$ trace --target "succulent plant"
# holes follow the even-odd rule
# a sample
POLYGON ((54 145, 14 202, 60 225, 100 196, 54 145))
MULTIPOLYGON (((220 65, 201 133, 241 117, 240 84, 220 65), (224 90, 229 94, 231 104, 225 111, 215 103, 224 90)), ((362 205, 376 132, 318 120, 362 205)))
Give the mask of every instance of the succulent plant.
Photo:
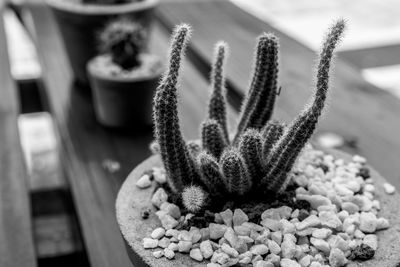
POLYGON ((255 57, 255 68, 248 92, 243 104, 236 133, 230 141, 226 116, 226 106, 223 67, 225 60, 227 45, 221 41, 215 48, 215 59, 212 67, 211 80, 212 91, 209 102, 208 113, 201 127, 201 145, 196 142, 185 142, 180 129, 177 107, 177 81, 181 60, 191 32, 190 27, 185 24, 175 27, 170 52, 169 67, 157 90, 154 100, 154 111, 155 137, 166 171, 172 193, 180 195, 182 203, 189 212, 200 212, 208 203, 204 200, 222 199, 226 201, 238 198, 252 198, 255 194, 260 197, 283 192, 290 181, 291 172, 296 160, 314 132, 326 101, 328 90, 329 73, 334 50, 344 30, 345 25, 343 20, 338 20, 328 32, 320 54, 317 75, 316 89, 310 104, 287 126, 281 122, 271 119, 278 86, 278 40, 273 34, 264 34, 259 37, 255 57))
POLYGON ((113 62, 122 68, 127 70, 135 68, 141 64, 139 57, 139 55, 142 51, 146 42, 146 31, 141 25, 136 22, 134 22, 127 18, 117 18, 106 25, 102 32, 99 34, 100 51, 103 53, 110 54, 113 62))

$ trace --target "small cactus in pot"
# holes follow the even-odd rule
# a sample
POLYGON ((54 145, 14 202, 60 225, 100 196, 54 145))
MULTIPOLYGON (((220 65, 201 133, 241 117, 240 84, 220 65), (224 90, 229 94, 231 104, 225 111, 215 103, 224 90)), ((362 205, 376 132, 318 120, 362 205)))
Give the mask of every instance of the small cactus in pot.
POLYGON ((232 137, 229 135, 226 117, 226 90, 224 84, 224 66, 229 47, 222 41, 215 46, 215 57, 212 68, 211 79, 211 93, 206 118, 201 127, 201 143, 196 154, 191 153, 189 144, 183 137, 179 122, 177 104, 177 84, 182 58, 190 36, 191 30, 189 26, 184 24, 177 26, 173 35, 169 59, 169 67, 156 92, 153 105, 153 116, 155 128, 155 138, 166 172, 171 193, 177 197, 189 212, 195 213, 222 199, 226 202, 239 199, 246 200, 268 198, 283 193, 290 182, 292 169, 302 150, 307 144, 315 130, 326 101, 329 87, 329 74, 334 51, 345 28, 344 20, 339 20, 330 29, 323 44, 319 59, 315 89, 309 104, 304 109, 291 123, 287 124, 271 119, 277 94, 279 89, 278 80, 279 46, 278 38, 271 34, 262 34, 258 39, 255 55, 254 69, 248 91, 243 103, 236 132, 232 137))
POLYGON ((153 94, 161 75, 162 69, 162 65, 160 59, 155 55, 146 53, 146 42, 148 33, 141 25, 126 18, 118 18, 109 22, 104 29, 100 32, 98 37, 100 54, 88 62, 87 69, 89 75, 94 97, 95 114, 99 122, 105 126, 123 128, 136 128, 145 127, 151 124, 151 101, 153 94))

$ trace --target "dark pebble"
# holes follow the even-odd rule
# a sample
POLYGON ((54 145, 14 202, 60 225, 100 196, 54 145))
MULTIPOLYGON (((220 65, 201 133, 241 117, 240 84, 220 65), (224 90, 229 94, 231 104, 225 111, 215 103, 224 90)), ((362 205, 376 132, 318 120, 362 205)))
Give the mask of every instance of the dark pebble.
POLYGON ((307 211, 311 210, 311 206, 309 202, 305 200, 297 200, 295 203, 296 208, 300 210, 303 209, 307 211))
POLYGON ((306 210, 305 209, 301 209, 299 212, 298 220, 301 221, 308 217, 309 217, 310 213, 306 210))
POLYGON ((360 175, 363 179, 367 179, 370 178, 370 171, 367 167, 364 167, 360 168, 358 175, 359 177, 360 175))
POLYGON ((322 163, 318 166, 318 167, 322 169, 324 173, 327 173, 329 171, 329 167, 326 165, 322 163))
POLYGON ((353 249, 349 257, 350 260, 358 260, 363 261, 371 259, 375 255, 375 251, 369 246, 365 244, 361 244, 353 249))
POLYGON ((144 219, 148 219, 151 213, 151 208, 147 207, 143 207, 141 210, 141 218, 144 219))

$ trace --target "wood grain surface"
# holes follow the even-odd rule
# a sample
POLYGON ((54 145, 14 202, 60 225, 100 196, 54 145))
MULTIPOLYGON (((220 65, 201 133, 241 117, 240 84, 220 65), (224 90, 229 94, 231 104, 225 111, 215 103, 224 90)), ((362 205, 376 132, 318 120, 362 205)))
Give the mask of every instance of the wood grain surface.
MULTIPOLYGON (((1 83, 0 96, 0 168, 1 172, 0 183, 0 266, 4 267, 27 266, 27 267, 36 266, 35 252, 33 240, 31 214, 27 181, 27 175, 22 154, 17 127, 17 118, 19 111, 19 107, 16 87, 14 82, 11 77, 7 49, 3 20, 0 18, 0 79, 1 83)), ((3 14, 4 2, 0 2, 0 14, 3 14)))

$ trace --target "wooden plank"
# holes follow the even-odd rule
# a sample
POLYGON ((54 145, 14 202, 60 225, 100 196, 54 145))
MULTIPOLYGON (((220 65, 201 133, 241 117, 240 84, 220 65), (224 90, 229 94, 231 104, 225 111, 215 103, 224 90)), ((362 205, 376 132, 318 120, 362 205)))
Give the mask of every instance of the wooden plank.
MULTIPOLYGON (((55 118, 59 131, 63 160, 75 203, 87 252, 92 266, 130 266, 128 258, 116 223, 114 207, 116 195, 122 182, 133 167, 149 155, 148 144, 152 138, 152 133, 125 134, 106 130, 97 124, 94 117, 90 99, 74 88, 72 84, 71 70, 67 64, 66 56, 53 19, 47 8, 40 4, 30 3, 28 7, 30 19, 33 23, 35 40, 44 72, 43 80, 48 97, 49 107, 55 118), (121 169, 116 172, 109 172, 103 168, 102 163, 106 160, 112 160, 120 163, 121 169)), ((180 92, 180 111, 185 136, 189 139, 197 138, 199 123, 204 118, 207 84, 203 77, 197 73, 192 64, 186 64, 180 92)), ((165 55, 168 43, 168 36, 159 27, 155 27, 152 45, 152 50, 165 55)))
MULTIPOLYGON (((282 86, 282 92, 278 99, 275 117, 288 121, 301 110, 310 95, 314 77, 315 53, 286 35, 240 9, 228 1, 207 2, 175 3, 162 4, 159 9, 158 16, 163 25, 170 29, 176 24, 182 22, 190 23, 194 29, 193 40, 191 44, 191 51, 205 62, 209 62, 211 57, 210 48, 217 41, 222 39, 228 42, 231 47, 230 59, 228 59, 228 79, 232 86, 230 89, 243 94, 248 82, 256 36, 263 32, 273 31, 280 38, 281 54, 281 61, 280 82, 282 86)), ((386 178, 400 188, 400 164, 400 140, 395 133, 400 133, 400 100, 364 81, 358 70, 342 59, 338 59, 335 68, 329 112, 324 117, 318 128, 320 132, 334 132, 344 136, 357 137, 359 148, 357 152, 367 157, 372 165, 386 178)))
MULTIPOLYGON (((7 47, 3 21, 1 16, 0 21, 0 79, 1 83, 0 98, 0 164, 1 175, 0 184, 0 266, 4 267, 13 266, 36 266, 34 246, 32 234, 31 215, 28 190, 26 177, 27 175, 20 146, 17 125, 17 118, 19 110, 15 84, 10 75, 9 62, 7 52, 7 47)), ((0 2, 0 15, 3 14, 4 2, 0 2)))
POLYGON ((393 65, 400 64, 400 59, 392 55, 400 54, 400 44, 395 44, 391 45, 377 47, 366 48, 360 49, 343 51, 339 53, 339 57, 343 57, 344 58, 356 66, 360 68, 371 68, 389 65, 393 65))

